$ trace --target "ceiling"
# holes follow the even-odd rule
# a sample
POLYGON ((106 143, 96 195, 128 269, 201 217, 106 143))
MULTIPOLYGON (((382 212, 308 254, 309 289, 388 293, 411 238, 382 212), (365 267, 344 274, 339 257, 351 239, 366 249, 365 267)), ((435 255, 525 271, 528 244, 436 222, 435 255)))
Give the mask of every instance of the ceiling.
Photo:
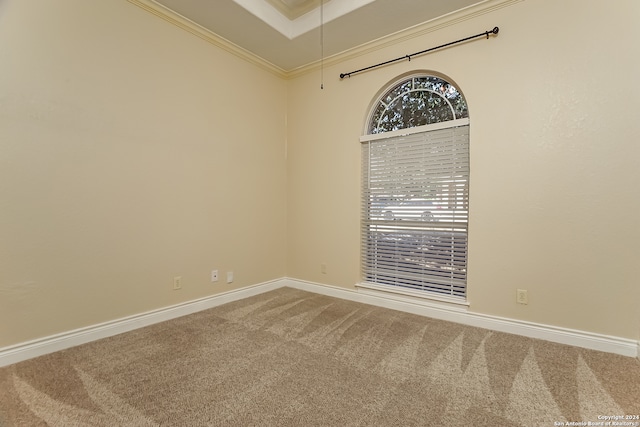
POLYGON ((477 0, 153 0, 163 6, 285 71, 290 71, 383 37, 485 1, 477 0))

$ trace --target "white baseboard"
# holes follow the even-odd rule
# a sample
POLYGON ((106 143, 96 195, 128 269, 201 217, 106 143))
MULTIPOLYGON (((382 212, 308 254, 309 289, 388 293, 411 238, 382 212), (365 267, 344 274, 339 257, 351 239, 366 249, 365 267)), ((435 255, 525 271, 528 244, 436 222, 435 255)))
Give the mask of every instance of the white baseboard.
POLYGON ((286 286, 312 292, 415 314, 481 328, 524 336, 589 349, 633 357, 640 357, 640 342, 633 340, 548 325, 474 313, 462 308, 450 305, 434 303, 422 303, 412 299, 400 296, 389 298, 388 294, 367 289, 351 290, 299 280, 289 278, 285 280, 286 286))
POLYGON ((0 349, 0 367, 12 364, 86 343, 108 337, 197 312, 279 288, 284 286, 283 279, 276 280, 231 291, 135 315, 39 339, 0 349))
POLYGON ((204 310, 283 287, 289 287, 329 296, 472 326, 503 332, 632 357, 640 357, 640 342, 632 340, 587 332, 469 312, 464 308, 453 305, 420 302, 408 297, 387 295, 368 289, 358 291, 289 278, 283 278, 216 295, 71 331, 39 339, 0 349, 0 367, 5 366, 86 343, 126 332, 204 310))

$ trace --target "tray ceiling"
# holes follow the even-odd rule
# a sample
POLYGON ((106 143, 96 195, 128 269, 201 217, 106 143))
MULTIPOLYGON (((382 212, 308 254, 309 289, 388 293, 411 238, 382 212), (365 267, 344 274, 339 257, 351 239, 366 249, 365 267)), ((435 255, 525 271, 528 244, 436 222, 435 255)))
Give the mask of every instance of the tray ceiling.
POLYGON ((323 22, 324 57, 328 57, 348 50, 377 39, 486 1, 470 0, 154 0, 158 4, 165 7, 285 71, 291 71, 321 59, 321 47, 320 26, 323 22))

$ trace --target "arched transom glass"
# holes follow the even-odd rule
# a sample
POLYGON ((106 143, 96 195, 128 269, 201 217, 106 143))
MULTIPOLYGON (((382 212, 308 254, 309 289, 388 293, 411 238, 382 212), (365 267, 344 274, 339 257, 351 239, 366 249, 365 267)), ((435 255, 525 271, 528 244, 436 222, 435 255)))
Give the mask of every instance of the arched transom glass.
POLYGON ((409 128, 468 117, 468 109, 465 99, 454 85, 436 76, 416 76, 404 80, 387 91, 380 99, 374 109, 369 123, 368 134, 375 134, 409 128))

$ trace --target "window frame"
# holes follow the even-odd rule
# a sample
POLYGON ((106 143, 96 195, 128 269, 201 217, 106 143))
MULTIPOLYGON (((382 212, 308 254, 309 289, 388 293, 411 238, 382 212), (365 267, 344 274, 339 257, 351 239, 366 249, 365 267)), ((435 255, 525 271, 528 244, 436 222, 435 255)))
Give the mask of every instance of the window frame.
MULTIPOLYGON (((458 86, 447 77, 433 73, 414 73, 400 77, 384 87, 371 105, 365 126, 365 134, 361 136, 360 141, 363 147, 362 157, 363 167, 365 169, 365 145, 371 144, 381 140, 399 138, 411 135, 424 134, 446 129, 458 128, 462 126, 469 127, 468 106, 464 97, 458 86), (440 79, 454 87, 464 103, 465 118, 456 118, 456 109, 449 103, 453 111, 453 120, 447 120, 424 125, 374 133, 373 121, 376 116, 376 111, 382 103, 383 98, 410 80, 425 77, 433 77, 440 79)), ((469 305, 467 300, 468 228, 469 196, 469 134, 466 138, 466 193, 465 199, 461 202, 466 206, 466 220, 464 222, 464 295, 453 291, 448 295, 444 293, 437 292, 425 285, 422 289, 418 289, 405 281, 404 285, 396 284, 375 283, 366 279, 372 278, 370 264, 371 249, 367 246, 371 240, 371 225, 374 220, 371 216, 371 209, 367 207, 367 203, 372 203, 371 194, 366 191, 365 186, 370 184, 364 180, 370 178, 363 169, 361 195, 362 202, 361 215, 361 282, 358 287, 428 299, 463 305, 469 305)), ((425 274, 425 282, 436 276, 425 274)), ((424 233, 430 233, 427 229, 431 228, 425 225, 424 233)), ((406 92, 416 91, 413 87, 406 92)), ((388 222, 389 227, 394 227, 388 222)), ((423 90, 434 92, 428 89, 423 90)))

